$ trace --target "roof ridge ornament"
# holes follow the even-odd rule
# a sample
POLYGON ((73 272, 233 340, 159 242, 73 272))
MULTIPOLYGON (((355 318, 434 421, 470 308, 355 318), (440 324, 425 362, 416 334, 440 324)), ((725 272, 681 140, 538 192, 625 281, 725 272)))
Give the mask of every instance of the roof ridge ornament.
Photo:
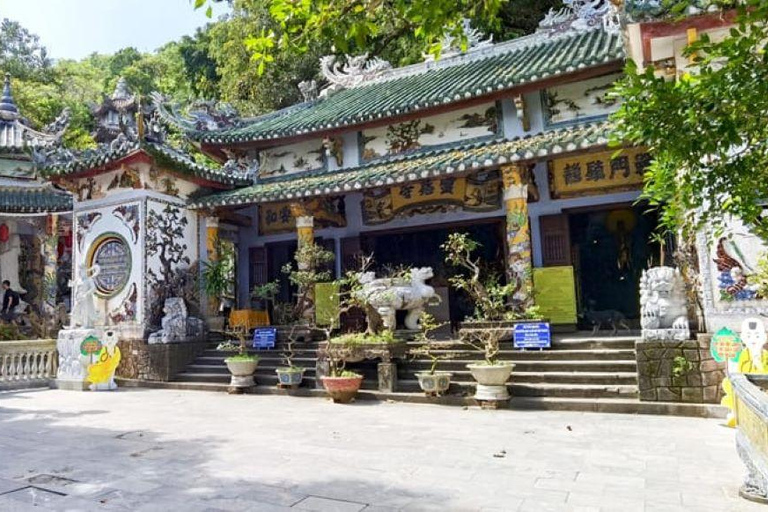
MULTIPOLYGON (((467 43, 466 50, 462 50, 459 38, 447 33, 443 37, 441 44, 441 57, 447 58, 466 53, 479 49, 485 48, 493 45, 493 36, 486 37, 484 33, 477 29, 472 27, 471 22, 468 18, 463 18, 461 22, 461 31, 467 43)), ((434 55, 430 54, 423 54, 424 62, 432 62, 436 60, 434 55)))
POLYGON ((620 29, 620 17, 617 5, 621 1, 617 0, 563 0, 564 7, 556 10, 552 7, 539 24, 537 33, 545 32, 550 34, 574 31, 578 32, 601 28, 610 33, 617 33, 620 29))
POLYGON ((341 89, 353 88, 376 78, 393 67, 390 63, 378 57, 370 58, 367 52, 357 56, 344 55, 345 63, 338 62, 336 55, 328 55, 320 58, 321 74, 331 84, 321 92, 320 97, 325 97, 341 89))

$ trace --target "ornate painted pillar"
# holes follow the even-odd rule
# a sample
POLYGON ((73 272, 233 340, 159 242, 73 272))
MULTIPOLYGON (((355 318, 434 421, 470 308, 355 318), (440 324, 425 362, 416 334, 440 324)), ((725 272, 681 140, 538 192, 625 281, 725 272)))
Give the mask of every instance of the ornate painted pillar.
POLYGON ((506 226, 507 256, 506 266, 508 281, 515 286, 511 305, 514 311, 521 313, 533 305, 532 267, 531 254, 531 244, 527 202, 528 189, 527 178, 527 169, 523 166, 516 164, 501 167, 506 211, 506 226))
MULTIPOLYGON (((218 251, 219 225, 219 221, 218 217, 207 215, 205 219, 206 261, 211 262, 217 261, 219 256, 218 251)), ((216 317, 218 313, 220 302, 219 297, 205 297, 206 307, 205 312, 207 309, 209 317, 216 317)), ((209 323, 212 321, 209 318, 209 323)))
MULTIPOLYGON (((314 218, 304 205, 300 203, 295 203, 291 205, 291 211, 295 219, 297 234, 298 250, 314 243, 314 218)), ((314 289, 308 289, 305 294, 300 294, 300 301, 302 296, 307 301, 308 305, 303 316, 312 323, 314 318, 314 305, 315 293, 314 289)), ((297 266, 300 271, 308 271, 312 270, 308 261, 297 260, 297 266)))
POLYGON ((45 236, 43 242, 43 284, 42 305, 43 311, 49 314, 53 312, 56 306, 57 288, 58 233, 59 223, 59 219, 57 215, 48 215, 46 219, 45 228, 45 236))

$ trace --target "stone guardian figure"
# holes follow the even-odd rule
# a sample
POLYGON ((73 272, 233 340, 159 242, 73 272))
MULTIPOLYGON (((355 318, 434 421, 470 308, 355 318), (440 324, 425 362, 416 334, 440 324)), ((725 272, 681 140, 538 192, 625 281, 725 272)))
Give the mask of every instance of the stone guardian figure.
POLYGON ((640 296, 642 339, 647 340, 670 341, 682 341, 690 338, 690 334, 685 293, 685 286, 681 275, 678 269, 664 266, 651 268, 644 271, 640 281, 640 296))
POLYGON ((89 328, 93 328, 99 320, 99 316, 97 310, 95 300, 95 294, 97 289, 95 281, 95 277, 99 275, 101 269, 97 264, 89 268, 83 263, 80 264, 78 274, 78 278, 73 286, 74 305, 71 315, 71 327, 89 328))

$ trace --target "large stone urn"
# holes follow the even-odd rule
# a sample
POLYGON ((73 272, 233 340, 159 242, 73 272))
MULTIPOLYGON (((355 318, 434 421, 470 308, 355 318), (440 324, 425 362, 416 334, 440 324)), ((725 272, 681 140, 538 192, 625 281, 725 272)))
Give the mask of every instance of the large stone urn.
POLYGON ((737 427, 736 440, 737 451, 747 470, 744 482, 740 490, 740 495, 744 498, 764 504, 768 504, 768 395, 765 390, 768 389, 768 375, 731 374, 731 379, 734 395, 734 413, 737 427))
POLYGON ((230 389, 231 392, 241 392, 248 388, 254 387, 255 383, 253 375, 259 363, 259 359, 246 359, 235 357, 231 357, 224 360, 231 374, 230 389))
POLYGON ((467 367, 477 383, 477 387, 475 395, 475 399, 479 401, 505 401, 510 399, 510 395, 507 388, 506 383, 509 378, 514 367, 514 363, 502 362, 490 365, 481 363, 468 364, 467 367))

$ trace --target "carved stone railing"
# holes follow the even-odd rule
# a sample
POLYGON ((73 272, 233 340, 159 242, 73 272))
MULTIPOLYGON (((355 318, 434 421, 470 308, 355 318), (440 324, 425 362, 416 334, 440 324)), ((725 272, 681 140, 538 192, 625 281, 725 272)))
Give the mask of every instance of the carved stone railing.
POLYGON ((56 377, 58 359, 55 340, 25 340, 23 341, 0 341, 0 389, 18 388, 45 385, 51 379, 56 377))

